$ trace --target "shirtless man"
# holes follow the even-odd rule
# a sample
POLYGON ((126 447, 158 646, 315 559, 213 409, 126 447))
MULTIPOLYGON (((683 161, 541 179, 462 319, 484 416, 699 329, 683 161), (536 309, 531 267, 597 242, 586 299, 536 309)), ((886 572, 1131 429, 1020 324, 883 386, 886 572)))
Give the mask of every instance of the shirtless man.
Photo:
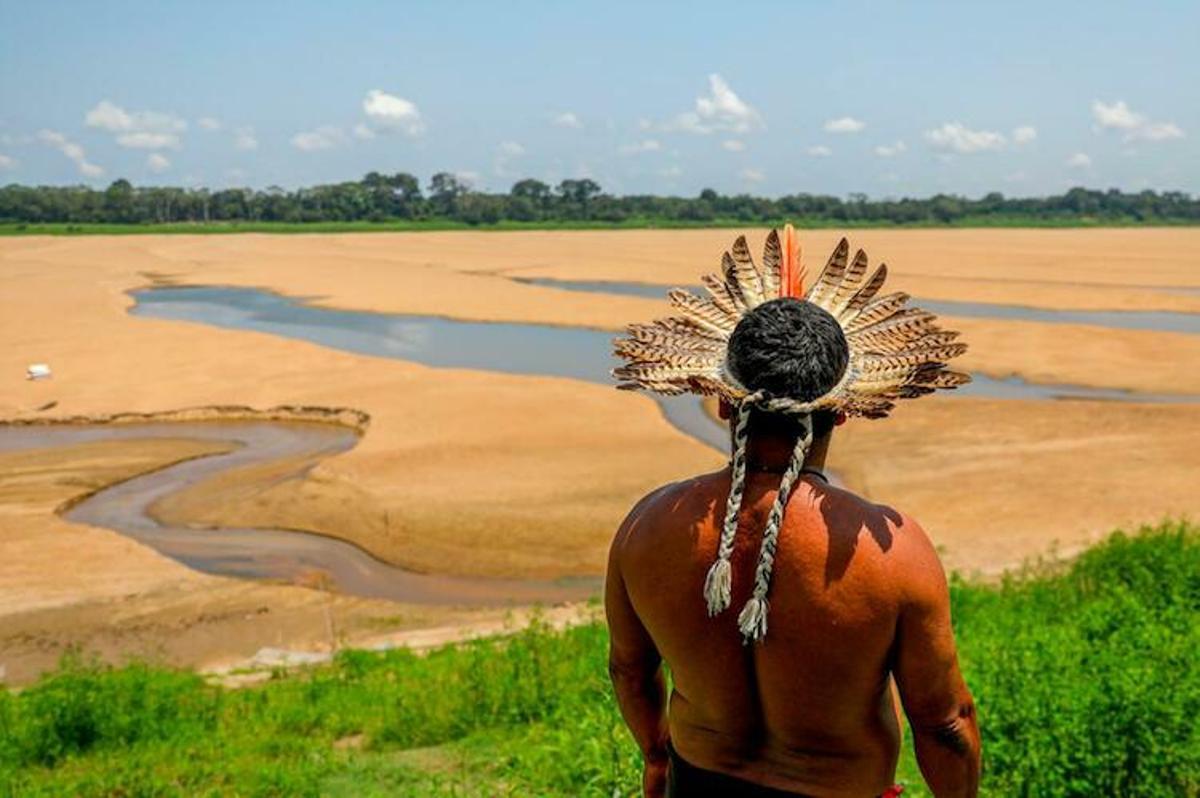
MULTIPOLYGON (((783 490, 769 597, 770 631, 751 634, 736 613, 705 607, 706 579, 721 545, 726 505, 738 476, 738 410, 724 401, 723 416, 734 416, 734 467, 662 487, 640 501, 621 526, 612 545, 606 580, 606 608, 611 637, 610 672, 621 711, 644 757, 645 796, 872 796, 897 794, 893 781, 901 740, 898 696, 911 727, 921 771, 936 796, 975 796, 980 775, 980 741, 972 700, 959 670, 950 619, 947 583, 934 547, 914 519, 829 484, 822 472, 833 428, 846 419, 838 410, 818 409, 800 417, 754 408, 743 415, 744 493, 733 514, 730 554, 731 595, 723 603, 739 608, 751 600, 762 566, 761 543, 778 495, 783 490), (674 688, 667 697, 662 663, 668 664, 674 688), (781 475, 791 467, 794 480, 781 485, 781 475)), ((846 339, 819 307, 796 299, 778 299, 743 315, 728 342, 727 371, 747 390, 809 399, 829 394, 847 368, 846 339)))

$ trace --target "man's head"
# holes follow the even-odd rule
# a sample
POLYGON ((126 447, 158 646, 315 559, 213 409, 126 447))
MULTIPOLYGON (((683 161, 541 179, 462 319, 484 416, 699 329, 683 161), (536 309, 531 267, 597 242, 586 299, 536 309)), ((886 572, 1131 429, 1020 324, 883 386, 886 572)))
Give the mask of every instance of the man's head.
MULTIPOLYGON (((740 319, 729 340, 727 363, 729 371, 743 386, 752 391, 762 390, 775 397, 787 397, 803 401, 813 401, 834 388, 842 377, 849 362, 849 348, 841 326, 827 311, 810 302, 789 298, 780 298, 760 304, 740 319)), ((795 436, 797 427, 795 421, 785 415, 754 411, 751 430, 754 434, 795 436)), ((836 414, 829 412, 813 413, 814 437, 827 435, 836 421, 836 414)))

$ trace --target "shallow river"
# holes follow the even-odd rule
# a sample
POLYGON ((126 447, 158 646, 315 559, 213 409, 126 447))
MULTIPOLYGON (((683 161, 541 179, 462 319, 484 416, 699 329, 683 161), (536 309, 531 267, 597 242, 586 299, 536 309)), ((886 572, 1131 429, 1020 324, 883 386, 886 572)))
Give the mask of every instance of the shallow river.
MULTIPOLYGON (((542 324, 464 321, 438 317, 343 310, 313 306, 302 300, 251 288, 213 287, 153 288, 135 292, 134 314, 271 333, 358 353, 408 360, 436 367, 457 368, 570 378, 610 385, 609 369, 618 363, 611 353, 613 332, 542 324)), ((972 383, 946 395, 1041 400, 1063 398, 1150 402, 1192 402, 1196 396, 1136 393, 1123 390, 1025 382, 1021 378, 996 379, 975 373, 972 383)), ((693 397, 657 398, 667 420, 681 431, 724 451, 728 434, 712 422, 693 397)))
MULTIPOLYGON (((935 313, 949 316, 1042 322, 1047 323, 1092 325, 1111 328, 1200 334, 1200 314, 1165 311, 1063 310, 991 303, 936 300, 915 297, 911 303, 935 313)), ((633 282, 561 280, 550 278, 529 278, 515 277, 515 281, 527 284, 590 293, 603 293, 663 299, 672 286, 633 282)), ((689 290, 703 295, 703 288, 693 286, 689 290)), ((1200 289, 1171 289, 1177 291, 1200 291, 1200 289)))

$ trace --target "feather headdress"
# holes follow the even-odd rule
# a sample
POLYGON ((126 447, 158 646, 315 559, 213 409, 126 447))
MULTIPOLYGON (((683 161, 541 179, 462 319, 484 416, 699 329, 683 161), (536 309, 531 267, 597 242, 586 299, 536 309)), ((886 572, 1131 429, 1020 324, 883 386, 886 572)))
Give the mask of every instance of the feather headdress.
POLYGON ((899 292, 879 295, 888 274, 883 263, 868 275, 868 256, 860 249, 851 260, 848 241, 843 237, 814 283, 804 291, 804 271, 794 230, 787 224, 782 237, 774 229, 768 235, 761 264, 755 264, 743 235, 722 258, 720 273, 702 277, 708 298, 677 288, 667 293, 677 315, 627 327, 627 337, 614 341, 615 354, 628 362, 612 372, 621 389, 646 389, 669 395, 688 393, 719 396, 735 407, 731 487, 717 558, 709 572, 704 591, 711 616, 723 611, 730 603, 732 574, 730 560, 745 480, 745 452, 750 412, 753 408, 797 416, 803 429, 764 529, 753 594, 739 616, 739 625, 747 641, 759 640, 766 634, 767 598, 779 530, 790 491, 801 470, 812 439, 811 412, 824 410, 871 418, 886 417, 898 399, 911 398, 968 383, 969 375, 949 369, 945 363, 967 350, 956 333, 938 328, 934 314, 908 306, 909 295, 899 292), (849 352, 848 363, 838 383, 823 395, 809 401, 748 390, 731 372, 728 361, 729 340, 741 319, 764 302, 783 297, 811 303, 832 315, 843 331, 849 352))

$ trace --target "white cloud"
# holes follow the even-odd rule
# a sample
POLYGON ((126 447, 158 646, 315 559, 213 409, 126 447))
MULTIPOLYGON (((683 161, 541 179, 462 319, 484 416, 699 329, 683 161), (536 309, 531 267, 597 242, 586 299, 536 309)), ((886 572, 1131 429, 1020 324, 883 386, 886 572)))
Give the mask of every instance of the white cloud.
POLYGON ((370 126, 364 123, 357 123, 353 129, 353 135, 360 140, 370 140, 376 138, 376 133, 370 126))
POLYGON ((696 98, 693 110, 677 115, 664 129, 700 134, 707 134, 717 131, 728 131, 738 133, 744 133, 765 126, 758 111, 741 99, 719 74, 709 74, 709 93, 696 98))
POLYGON ((828 157, 832 155, 832 150, 828 147, 821 145, 814 145, 816 146, 811 146, 806 149, 807 154, 812 157, 828 157))
POLYGON ((80 173, 86 177, 95 178, 104 174, 104 168, 87 161, 84 149, 78 144, 70 140, 60 132, 49 130, 41 130, 37 135, 38 140, 57 149, 75 164, 80 173))
POLYGON ((670 165, 659 170, 659 175, 666 178, 675 178, 680 177, 683 173, 683 169, 677 165, 670 165))
POLYGON ((1014 129, 1011 137, 1014 144, 1021 145, 1034 141, 1037 137, 1037 131, 1035 127, 1026 125, 1020 126, 1014 129))
POLYGON ((246 151, 250 150, 254 150, 258 148, 258 142, 253 127, 240 127, 234 133, 234 145, 235 149, 246 151))
POLYGON ((334 126, 325 125, 312 130, 298 133, 292 137, 291 142, 297 149, 307 152, 331 149, 343 145, 346 141, 346 135, 342 129, 334 126))
POLYGON ((863 130, 866 126, 863 121, 848 116, 828 120, 824 123, 823 128, 826 132, 835 133, 857 133, 863 130))
POLYGON ((1073 168, 1078 168, 1082 169, 1089 168, 1092 164, 1092 160, 1087 154, 1080 152, 1076 152, 1069 157, 1066 161, 1066 166, 1073 168))
POLYGON ((154 173, 160 173, 169 169, 171 164, 168 158, 158 153, 151 153, 147 158, 146 166, 154 173))
POLYGON ((1108 105, 1096 99, 1092 104, 1092 115, 1098 125, 1102 128, 1113 128, 1123 130, 1133 130, 1145 123, 1144 117, 1140 114, 1133 112, 1124 101, 1118 101, 1114 104, 1108 105))
POLYGON ((0 169, 4 170, 16 168, 17 161, 11 157, 0 153, 0 169))
POLYGON ((425 125, 419 110, 413 102, 377 89, 372 89, 367 94, 362 103, 363 112, 378 131, 398 131, 410 136, 419 136, 425 131, 425 125))
POLYGON ((181 144, 176 134, 142 131, 120 134, 115 140, 120 146, 133 149, 178 149, 181 144))
POLYGON ((738 96, 719 75, 713 74, 709 76, 711 94, 707 97, 699 97, 696 101, 696 110, 702 118, 712 120, 725 120, 733 124, 736 130, 747 127, 758 120, 758 113, 742 100, 738 96))
POLYGON ((509 168, 510 162, 526 154, 526 148, 518 142, 510 140, 506 140, 497 145, 493 168, 494 173, 501 177, 510 177, 514 174, 509 168))
POLYGON ((564 111, 554 115, 551 120, 552 125, 559 127, 578 129, 583 128, 583 123, 575 113, 570 111, 564 111))
POLYGON ((85 122, 87 126, 100 128, 113 132, 133 129, 133 121, 132 116, 119 107, 107 100, 103 100, 96 106, 85 114, 85 122))
POLYGON ((454 175, 458 180, 469 188, 474 188, 480 183, 480 176, 478 172, 467 170, 454 172, 454 175))
POLYGON ((935 149, 963 154, 1002 149, 1006 143, 1004 135, 998 132, 982 130, 972 130, 957 122, 945 124, 938 128, 926 131, 925 136, 935 149))
POLYGON ((879 157, 887 158, 894 157, 905 152, 908 148, 903 140, 899 140, 889 145, 879 145, 874 148, 873 153, 879 157))
POLYGON ((1151 122, 1137 129, 1130 137, 1150 141, 1157 141, 1184 137, 1184 132, 1178 125, 1171 123, 1151 122))
POLYGON ((123 147, 138 149, 163 149, 180 147, 179 135, 187 129, 187 122, 174 115, 156 111, 128 111, 107 100, 103 100, 85 114, 86 126, 103 130, 114 135, 118 144, 123 147))
POLYGON ((727 150, 733 152, 740 152, 745 150, 746 146, 743 141, 735 139, 730 139, 722 142, 722 147, 727 150))
POLYGON ((740 171, 739 176, 744 182, 754 183, 761 182, 765 179, 765 175, 760 170, 749 168, 740 171))
POLYGON ((619 152, 623 155, 633 155, 657 151, 661 150, 661 144, 658 140, 652 139, 646 139, 641 141, 625 145, 619 148, 619 152))
POLYGON ((1122 131, 1125 141, 1134 140, 1159 141, 1184 137, 1184 131, 1176 123, 1168 122, 1152 121, 1143 114, 1134 111, 1121 99, 1109 105, 1098 100, 1092 103, 1092 114, 1099 130, 1113 130, 1122 131))
POLYGON ((197 125, 201 128, 208 131, 217 131, 222 128, 222 124, 218 119, 211 117, 202 117, 197 120, 197 125))

